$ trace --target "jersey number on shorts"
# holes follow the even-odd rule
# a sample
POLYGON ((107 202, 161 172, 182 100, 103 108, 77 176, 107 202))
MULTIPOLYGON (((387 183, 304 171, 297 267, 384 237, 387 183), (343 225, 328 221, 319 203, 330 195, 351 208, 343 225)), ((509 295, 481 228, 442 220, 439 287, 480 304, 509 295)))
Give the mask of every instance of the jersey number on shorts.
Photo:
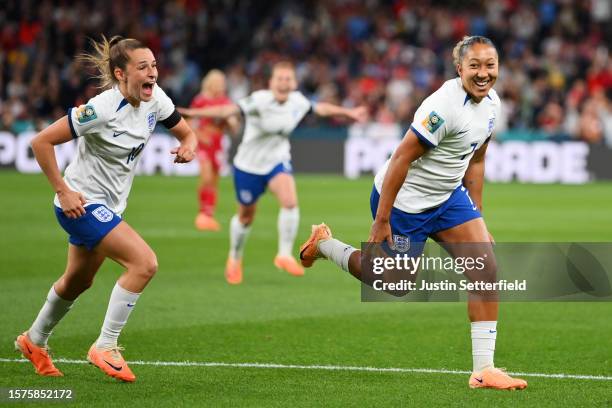
POLYGON ((136 147, 132 148, 131 152, 128 155, 127 160, 127 164, 128 164, 136 158, 141 152, 144 148, 145 144, 143 143, 142 143, 136 147))

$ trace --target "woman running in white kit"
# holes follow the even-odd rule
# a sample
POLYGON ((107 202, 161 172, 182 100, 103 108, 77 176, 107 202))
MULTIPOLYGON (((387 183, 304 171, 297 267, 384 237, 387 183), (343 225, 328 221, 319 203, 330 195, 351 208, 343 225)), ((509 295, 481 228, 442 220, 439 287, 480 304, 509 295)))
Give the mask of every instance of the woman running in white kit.
POLYGON ((244 118, 244 134, 233 163, 234 186, 238 205, 238 213, 232 217, 230 224, 230 250, 226 265, 225 275, 228 283, 237 284, 242 283, 242 256, 247 237, 256 212, 256 202, 267 187, 277 198, 281 207, 278 218, 279 246, 274 262, 275 266, 295 276, 302 276, 305 272, 292 255, 293 247, 299 224, 299 212, 295 182, 292 173, 289 136, 307 114, 312 112, 319 116, 340 116, 356 121, 364 121, 368 115, 365 107, 347 108, 323 102, 312 104, 297 88, 295 68, 290 62, 278 62, 273 67, 268 89, 254 92, 235 104, 197 109, 178 109, 181 113, 187 116, 217 118, 223 119, 242 114, 244 118))
POLYGON ((15 344, 17 349, 32 362, 38 374, 48 376, 63 376, 49 357, 47 341, 57 323, 64 317, 80 294, 90 287, 98 270, 107 257, 126 268, 113 288, 100 335, 90 348, 86 358, 108 375, 130 383, 136 378, 121 355, 117 340, 141 293, 158 269, 155 253, 139 234, 122 219, 140 155, 157 123, 162 123, 180 142, 179 146, 171 150, 175 163, 186 163, 194 158, 197 141, 194 133, 176 110, 171 100, 157 84, 158 73, 153 52, 138 40, 115 36, 109 41, 105 38, 99 43, 94 43, 95 53, 82 55, 82 59, 95 65, 99 69, 102 88, 108 88, 79 107, 70 109, 68 114, 39 133, 32 141, 32 148, 39 164, 56 193, 54 201, 57 219, 69 236, 67 267, 64 274, 52 285, 44 305, 30 328, 17 337, 15 344), (56 161, 54 146, 73 140, 77 139, 77 155, 62 177, 56 161))

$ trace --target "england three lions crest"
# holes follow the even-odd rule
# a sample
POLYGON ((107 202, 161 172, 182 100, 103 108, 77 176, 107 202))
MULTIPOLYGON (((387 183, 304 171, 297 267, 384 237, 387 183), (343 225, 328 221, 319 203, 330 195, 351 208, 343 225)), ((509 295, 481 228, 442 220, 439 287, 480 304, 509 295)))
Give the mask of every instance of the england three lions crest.
POLYGON ((394 249, 399 252, 405 252, 409 250, 410 248, 410 238, 407 236, 398 235, 394 234, 393 239, 394 249))
POLYGON ((152 112, 147 115, 147 123, 148 129, 150 133, 153 132, 154 129, 156 124, 156 113, 154 112, 152 112))

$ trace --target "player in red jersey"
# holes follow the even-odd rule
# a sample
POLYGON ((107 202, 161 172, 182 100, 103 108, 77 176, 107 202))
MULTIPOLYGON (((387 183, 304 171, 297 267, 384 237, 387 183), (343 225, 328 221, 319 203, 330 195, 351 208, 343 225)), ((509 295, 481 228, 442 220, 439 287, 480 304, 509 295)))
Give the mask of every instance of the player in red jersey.
MULTIPOLYGON (((198 146, 197 153, 200 165, 200 180, 198 189, 199 205, 199 211, 195 219, 195 225, 197 229, 205 231, 220 231, 220 225, 214 218, 214 213, 217 200, 218 180, 223 150, 222 145, 223 135, 226 130, 236 134, 239 127, 239 121, 233 117, 226 120, 222 120, 206 118, 195 119, 191 124, 198 138, 198 146)), ((200 93, 195 96, 191 103, 190 108, 199 108, 223 105, 233 103, 226 95, 226 84, 225 75, 219 70, 213 69, 203 78, 200 93)))

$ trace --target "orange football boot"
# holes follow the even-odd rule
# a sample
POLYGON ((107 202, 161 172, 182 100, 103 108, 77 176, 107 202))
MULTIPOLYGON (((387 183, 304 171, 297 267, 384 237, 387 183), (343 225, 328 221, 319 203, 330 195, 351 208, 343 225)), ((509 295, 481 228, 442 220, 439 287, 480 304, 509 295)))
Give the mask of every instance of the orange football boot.
POLYGON ((297 277, 304 275, 304 270, 292 256, 277 255, 274 260, 274 265, 278 268, 284 270, 290 274, 297 277))
POLYGON ((24 332, 15 339, 15 349, 21 352, 24 357, 31 361, 34 366, 36 373, 43 376, 63 376, 63 373, 55 367, 49 355, 49 351, 48 347, 42 347, 35 344, 29 339, 27 332, 24 332))
POLYGON ((133 382, 137 379, 123 358, 120 352, 123 348, 118 346, 110 348, 98 349, 95 342, 88 351, 87 358, 88 361, 99 368, 106 374, 114 378, 127 382, 133 382))
POLYGON ((234 259, 231 256, 227 258, 225 273, 226 281, 230 284, 236 285, 242 283, 242 261, 234 259))
POLYGON ((316 259, 325 258, 318 250, 318 243, 322 240, 332 239, 332 232, 326 224, 323 223, 318 225, 312 225, 312 231, 310 236, 306 242, 301 245, 300 250, 300 260, 302 265, 307 268, 312 266, 316 259))
POLYGON ((221 230, 220 224, 214 218, 203 213, 199 213, 196 217, 194 223, 197 230, 204 231, 208 231, 217 232, 221 230))
POLYGON ((483 370, 479 373, 474 372, 470 377, 469 382, 469 388, 488 388, 509 390, 513 390, 517 389, 521 390, 527 387, 527 382, 524 380, 511 377, 502 369, 490 367, 483 370))

